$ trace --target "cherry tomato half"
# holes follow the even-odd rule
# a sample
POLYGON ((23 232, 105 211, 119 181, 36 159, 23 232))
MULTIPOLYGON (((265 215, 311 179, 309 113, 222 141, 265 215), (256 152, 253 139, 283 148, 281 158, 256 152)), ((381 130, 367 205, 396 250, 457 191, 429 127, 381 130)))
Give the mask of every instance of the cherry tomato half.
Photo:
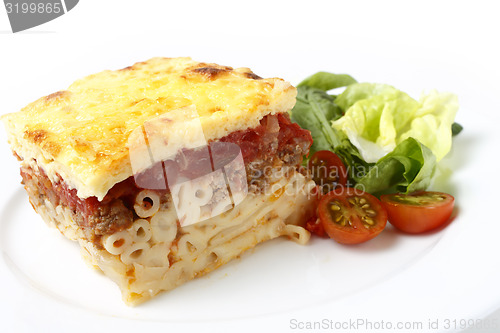
POLYGON ((390 194, 381 196, 381 200, 388 213, 389 222, 398 229, 405 232, 414 234, 428 231, 436 228, 448 221, 452 213, 454 205, 454 197, 448 194, 440 192, 422 191, 406 195, 404 194, 390 194))
POLYGON ((318 215, 325 231, 330 237, 340 243, 347 244, 358 244, 369 240, 375 237, 385 228, 387 221, 387 214, 385 209, 377 198, 368 193, 352 188, 345 187, 339 188, 329 193, 322 198, 318 206, 318 215))
POLYGON ((341 159, 333 152, 326 150, 321 150, 314 153, 308 163, 308 168, 312 174, 312 178, 317 185, 321 186, 323 193, 325 194, 333 190, 338 186, 345 186, 347 182, 347 171, 341 159))

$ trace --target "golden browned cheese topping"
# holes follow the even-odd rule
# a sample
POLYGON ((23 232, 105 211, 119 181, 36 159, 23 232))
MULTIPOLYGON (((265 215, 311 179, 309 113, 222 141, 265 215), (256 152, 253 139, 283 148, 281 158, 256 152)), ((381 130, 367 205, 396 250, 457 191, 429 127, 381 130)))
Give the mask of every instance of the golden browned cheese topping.
MULTIPOLYGON (((262 79, 247 68, 234 68, 213 64, 196 62, 188 58, 154 58, 117 71, 104 71, 76 81, 66 90, 59 91, 33 102, 20 111, 2 117, 6 125, 12 149, 27 163, 34 158, 53 180, 57 173, 71 186, 77 189, 80 197, 96 196, 102 198, 114 184, 132 175, 128 145, 131 134, 146 123, 158 118, 168 121, 179 121, 187 110, 194 110, 198 117, 206 140, 217 139, 235 131, 257 126, 264 115, 288 111, 295 103, 296 90, 288 83, 279 78, 262 79)), ((186 130, 185 142, 189 142, 190 133, 186 130)), ((171 146, 177 149, 182 148, 182 143, 171 146)))

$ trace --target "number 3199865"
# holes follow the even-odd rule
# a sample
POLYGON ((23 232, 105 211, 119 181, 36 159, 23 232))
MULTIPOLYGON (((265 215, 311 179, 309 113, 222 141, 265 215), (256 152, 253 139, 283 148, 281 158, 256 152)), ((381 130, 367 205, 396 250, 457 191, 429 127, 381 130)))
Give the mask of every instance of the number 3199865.
POLYGON ((62 12, 62 7, 61 2, 47 3, 10 3, 5 3, 6 9, 8 14, 14 13, 19 14, 25 14, 30 13, 32 14, 37 13, 41 14, 43 13, 50 14, 55 13, 53 14, 58 14, 62 12))

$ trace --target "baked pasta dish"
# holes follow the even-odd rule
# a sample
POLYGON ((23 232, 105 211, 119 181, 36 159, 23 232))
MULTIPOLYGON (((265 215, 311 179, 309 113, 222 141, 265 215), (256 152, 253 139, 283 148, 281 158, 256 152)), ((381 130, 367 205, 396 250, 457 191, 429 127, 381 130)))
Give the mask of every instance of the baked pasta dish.
POLYGON ((311 133, 291 122, 288 112, 295 104, 296 89, 280 78, 263 79, 247 68, 237 68, 196 62, 188 58, 154 58, 116 71, 104 71, 76 81, 69 88, 41 98, 19 111, 2 117, 13 152, 20 162, 22 181, 33 207, 46 223, 58 229, 64 236, 78 242, 87 261, 117 283, 127 304, 134 305, 213 270, 260 243, 284 235, 302 244, 308 241, 310 234, 302 227, 313 210, 315 184, 300 166, 312 143, 311 133))

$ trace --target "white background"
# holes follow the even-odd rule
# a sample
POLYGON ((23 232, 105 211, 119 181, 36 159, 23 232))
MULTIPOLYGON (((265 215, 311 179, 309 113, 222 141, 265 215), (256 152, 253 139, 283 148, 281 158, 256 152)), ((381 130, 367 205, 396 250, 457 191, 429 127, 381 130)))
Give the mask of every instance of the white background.
MULTIPOLYGON (((458 170, 445 187, 456 194, 461 211, 456 223, 437 237, 437 245, 419 260, 388 281, 376 285, 339 302, 334 299, 332 304, 318 304, 301 308, 289 315, 261 315, 252 320, 209 321, 196 324, 164 324, 153 327, 173 329, 273 329, 277 331, 290 331, 288 320, 294 317, 307 321, 322 318, 360 318, 404 320, 483 318, 492 313, 488 320, 496 320, 500 331, 500 293, 499 229, 494 197, 498 184, 497 134, 500 106, 500 60, 498 7, 494 1, 247 1, 124 1, 82 0, 74 9, 56 20, 20 33, 12 34, 4 8, 0 7, 0 114, 16 111, 37 98, 65 88, 75 79, 103 69, 117 69, 154 56, 190 56, 199 61, 214 62, 235 67, 251 67, 258 75, 283 77, 294 83, 319 70, 348 73, 359 80, 390 83, 417 97, 421 90, 433 88, 457 93, 462 106, 456 119, 466 127, 459 145, 464 151, 454 151, 454 161, 463 162, 469 168, 453 165, 458 170)), ((103 329, 152 328, 147 322, 110 321, 107 316, 84 313, 76 316, 87 322, 66 323, 64 318, 50 320, 35 316, 23 316, 18 315, 1 318, 9 331, 30 331, 45 328, 82 330, 87 324, 96 331, 99 323, 103 329)), ((10 189, 19 187, 15 160, 9 156, 4 132, 0 130, 2 171, 9 172, 3 186, 3 198, 8 198, 10 189)), ((3 309, 20 300, 30 301, 30 286, 24 287, 13 298, 0 300, 3 309)), ((17 284, 15 276, 6 270, 0 270, 3 288, 9 288, 5 283, 17 284)))

